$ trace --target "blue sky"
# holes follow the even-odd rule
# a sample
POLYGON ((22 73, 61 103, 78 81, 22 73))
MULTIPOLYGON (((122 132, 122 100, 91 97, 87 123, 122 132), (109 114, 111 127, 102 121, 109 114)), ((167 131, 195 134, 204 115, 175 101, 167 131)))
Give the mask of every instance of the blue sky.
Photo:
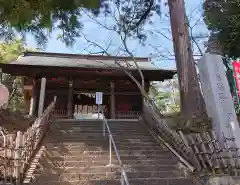
MULTIPOLYGON (((132 40, 128 42, 128 46, 135 55, 136 56, 147 57, 151 57, 154 64, 160 67, 165 68, 175 68, 173 48, 172 45, 169 18, 165 15, 168 15, 168 7, 165 6, 163 1, 162 3, 161 10, 163 15, 159 16, 154 16, 152 20, 154 24, 150 25, 146 25, 146 32, 148 37, 143 47, 138 41, 132 40), (169 39, 165 38, 168 37, 169 39)), ((100 45, 105 49, 111 40, 111 46, 108 51, 113 55, 119 55, 119 51, 121 47, 122 43, 118 35, 101 27, 88 17, 86 16, 82 18, 84 24, 83 33, 88 39, 100 45)), ((53 33, 53 34, 47 46, 45 51, 52 52, 70 53, 87 54, 91 51, 91 52, 95 52, 99 51, 99 48, 94 47, 88 47, 89 45, 83 37, 77 39, 76 44, 71 48, 67 48, 61 41, 57 40, 58 31, 53 33)), ((186 7, 187 13, 189 17, 191 25, 195 25, 193 29, 193 34, 196 35, 202 34, 206 35, 208 32, 206 28, 201 19, 202 10, 201 9, 201 5, 203 0, 186 0, 186 7)), ((29 34, 27 37, 27 47, 36 48, 37 46, 33 38, 29 34)), ((99 21, 107 25, 112 25, 111 20, 99 17, 99 21)), ((198 42, 202 49, 203 47, 203 41, 202 39, 198 42)), ((194 46, 195 54, 199 53, 194 46)))

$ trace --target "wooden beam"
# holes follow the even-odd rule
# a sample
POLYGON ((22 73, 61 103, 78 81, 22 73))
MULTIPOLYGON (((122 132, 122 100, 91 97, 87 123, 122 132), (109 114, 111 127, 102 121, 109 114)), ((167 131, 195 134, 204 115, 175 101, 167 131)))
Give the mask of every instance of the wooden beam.
MULTIPOLYGON (((139 92, 115 92, 114 94, 116 95, 114 96, 119 95, 131 95, 129 96, 134 95, 141 95, 141 93, 139 92)), ((78 90, 74 90, 74 93, 96 93, 96 91, 90 91, 82 90, 84 91, 78 90)), ((103 92, 104 95, 111 95, 111 93, 109 92, 103 92)))

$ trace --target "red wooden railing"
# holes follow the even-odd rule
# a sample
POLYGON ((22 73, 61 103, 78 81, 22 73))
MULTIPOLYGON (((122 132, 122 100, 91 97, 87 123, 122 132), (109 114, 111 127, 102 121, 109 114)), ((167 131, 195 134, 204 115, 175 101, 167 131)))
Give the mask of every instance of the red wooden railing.
POLYGON ((67 110, 65 109, 55 109, 53 115, 53 117, 58 118, 63 118, 67 117, 67 110))
POLYGON ((130 111, 124 112, 120 111, 116 111, 116 118, 128 119, 131 118, 138 118, 140 115, 140 111, 130 111))

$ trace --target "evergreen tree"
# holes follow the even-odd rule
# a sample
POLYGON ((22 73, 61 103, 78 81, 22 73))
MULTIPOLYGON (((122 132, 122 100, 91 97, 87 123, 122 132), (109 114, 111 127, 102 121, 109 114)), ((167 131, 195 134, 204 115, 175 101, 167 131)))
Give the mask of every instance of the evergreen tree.
MULTIPOLYGON (((5 74, 1 73, 1 83, 5 85, 9 90, 10 94, 9 103, 9 108, 14 111, 23 110, 24 110, 23 91, 22 86, 22 82, 23 82, 21 77, 15 77, 9 74, 5 74)), ((6 63, 13 60, 17 59, 25 50, 24 44, 22 40, 15 40, 11 42, 6 42, 0 43, 0 63, 6 63)))
POLYGON ((212 31, 212 35, 216 38, 216 43, 217 41, 220 49, 221 47, 221 53, 222 53, 227 56, 233 58, 239 57, 240 49, 240 44, 239 46, 240 38, 240 1, 238 0, 224 1, 226 0, 206 0, 203 5, 205 22, 210 30, 212 31))

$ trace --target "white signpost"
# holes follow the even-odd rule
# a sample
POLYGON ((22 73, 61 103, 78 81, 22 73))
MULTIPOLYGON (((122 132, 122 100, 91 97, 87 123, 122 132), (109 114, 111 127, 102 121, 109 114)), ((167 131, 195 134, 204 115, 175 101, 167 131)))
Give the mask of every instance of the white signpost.
POLYGON ((223 145, 224 141, 223 134, 225 138, 235 138, 235 141, 227 140, 228 147, 234 147, 233 145, 240 147, 240 130, 237 118, 234 107, 234 105, 230 91, 230 88, 228 83, 224 66, 221 55, 217 55, 207 54, 198 62, 198 66, 203 93, 204 98, 208 115, 212 120, 213 128, 216 132, 223 145))
POLYGON ((99 119, 100 109, 100 108, 103 102, 103 93, 101 92, 96 92, 96 103, 98 106, 98 117, 99 119))

